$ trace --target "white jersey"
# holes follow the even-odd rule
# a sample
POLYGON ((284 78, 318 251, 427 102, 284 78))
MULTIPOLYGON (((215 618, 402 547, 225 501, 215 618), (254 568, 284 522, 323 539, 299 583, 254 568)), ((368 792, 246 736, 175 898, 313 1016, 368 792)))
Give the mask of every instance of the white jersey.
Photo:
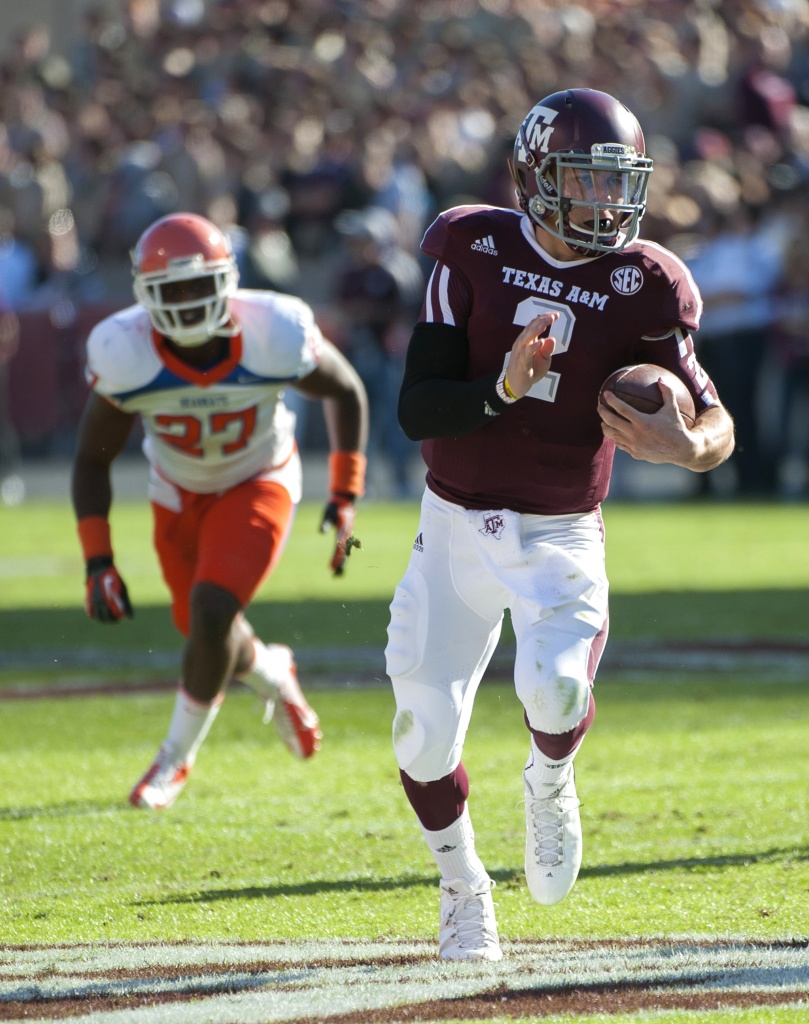
POLYGON ((230 355, 209 370, 199 370, 178 360, 153 328, 143 305, 133 305, 103 320, 92 330, 87 343, 87 380, 93 389, 126 412, 140 414, 145 434, 143 449, 155 472, 184 489, 199 493, 216 493, 285 464, 295 452, 294 415, 282 402, 283 388, 311 373, 317 365, 322 338, 309 305, 294 297, 266 291, 239 290, 229 305, 240 332, 230 339, 230 355))

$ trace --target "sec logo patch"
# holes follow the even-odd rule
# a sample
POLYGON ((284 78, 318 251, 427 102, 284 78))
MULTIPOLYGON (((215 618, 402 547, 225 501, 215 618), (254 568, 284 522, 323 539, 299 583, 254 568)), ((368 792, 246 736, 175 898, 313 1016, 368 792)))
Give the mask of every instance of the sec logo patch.
POLYGON ((632 295, 638 292, 641 288, 643 284, 643 276, 641 271, 637 267, 631 266, 615 268, 610 275, 610 280, 613 287, 617 292, 623 295, 632 295))

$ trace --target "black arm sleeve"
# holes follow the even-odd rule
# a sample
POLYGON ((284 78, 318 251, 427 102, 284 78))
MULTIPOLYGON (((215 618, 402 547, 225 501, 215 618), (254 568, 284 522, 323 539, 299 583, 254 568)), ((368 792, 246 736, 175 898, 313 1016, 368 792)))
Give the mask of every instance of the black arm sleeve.
POLYGON ((412 440, 460 435, 479 429, 508 407, 497 395, 495 388, 497 374, 470 381, 466 380, 468 353, 468 342, 464 329, 444 324, 419 322, 414 328, 408 348, 405 371, 400 393, 398 408, 399 421, 406 435, 412 440))

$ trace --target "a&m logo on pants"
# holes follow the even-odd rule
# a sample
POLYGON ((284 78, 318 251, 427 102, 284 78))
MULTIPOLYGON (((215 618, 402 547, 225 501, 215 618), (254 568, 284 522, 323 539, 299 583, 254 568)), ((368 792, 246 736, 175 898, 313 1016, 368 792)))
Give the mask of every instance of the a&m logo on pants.
POLYGON ((505 518, 500 514, 492 514, 484 517, 484 526, 478 531, 485 536, 491 536, 498 540, 500 539, 505 528, 505 518))

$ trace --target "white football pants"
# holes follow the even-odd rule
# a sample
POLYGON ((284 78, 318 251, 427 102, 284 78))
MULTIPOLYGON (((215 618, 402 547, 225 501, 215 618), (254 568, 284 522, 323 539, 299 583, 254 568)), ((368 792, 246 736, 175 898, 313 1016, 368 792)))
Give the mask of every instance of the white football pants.
POLYGON ((393 741, 398 766, 418 783, 444 778, 458 766, 478 687, 500 637, 504 609, 509 608, 516 638, 515 687, 532 729, 552 734, 566 733, 580 723, 588 711, 591 687, 603 643, 594 650, 593 641, 608 625, 608 587, 605 570, 603 525, 600 512, 552 516, 530 515, 501 510, 483 512, 464 509, 425 490, 417 534, 409 565, 394 594, 385 655, 396 701, 393 741))

